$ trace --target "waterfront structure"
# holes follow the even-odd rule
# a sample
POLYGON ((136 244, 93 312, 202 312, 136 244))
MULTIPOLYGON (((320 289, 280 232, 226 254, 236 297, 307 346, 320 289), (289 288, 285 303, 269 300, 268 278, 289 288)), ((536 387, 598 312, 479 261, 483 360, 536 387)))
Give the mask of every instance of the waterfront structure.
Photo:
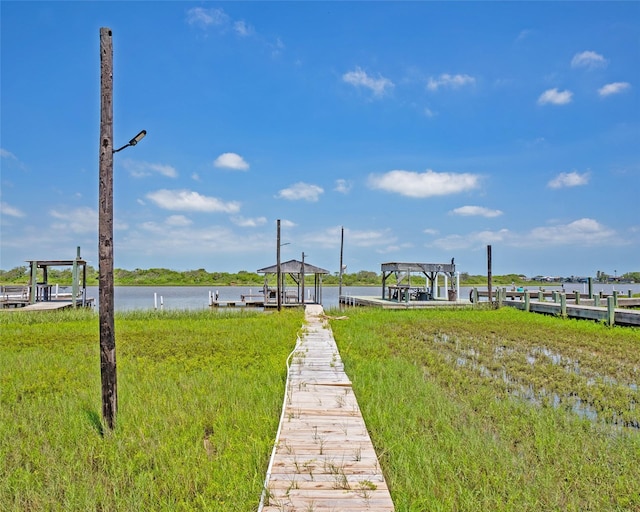
POLYGON ((273 306, 278 304, 278 290, 280 290, 281 298, 281 304, 286 305, 298 305, 307 303, 316 304, 322 304, 322 276, 330 273, 329 271, 305 262, 294 259, 257 270, 257 273, 265 275, 263 291, 264 293, 264 303, 265 307, 273 306), (268 281, 271 276, 281 274, 283 283, 275 288, 269 286, 268 281), (312 274, 314 277, 314 282, 313 287, 307 289, 308 296, 305 298, 304 276, 312 274), (286 290, 286 284, 287 276, 289 276, 296 286, 295 290, 291 289, 286 290))
POLYGON ((390 262, 381 264, 382 278, 382 299, 410 302, 410 300, 423 301, 438 299, 438 276, 443 273, 445 280, 445 286, 448 290, 447 300, 456 300, 457 288, 459 288, 455 281, 455 266, 453 257, 450 263, 418 263, 390 262), (411 280, 412 274, 422 274, 425 279, 424 284, 417 285, 414 277, 413 286, 411 280), (395 277, 395 283, 386 284, 391 275, 395 277), (450 288, 447 282, 450 278, 450 288))

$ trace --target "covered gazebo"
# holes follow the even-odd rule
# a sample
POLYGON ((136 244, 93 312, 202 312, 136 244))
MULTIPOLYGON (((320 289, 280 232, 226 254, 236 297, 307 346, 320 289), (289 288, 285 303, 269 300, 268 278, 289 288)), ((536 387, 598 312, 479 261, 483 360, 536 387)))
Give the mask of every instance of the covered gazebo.
MULTIPOLYGON (((280 273, 282 277, 282 282, 280 287, 281 293, 281 303, 284 305, 299 305, 307 303, 322 304, 322 276, 330 273, 329 271, 302 261, 293 259, 285 262, 280 263, 280 273), (309 288, 306 293, 312 296, 305 301, 305 290, 304 276, 314 274, 314 283, 312 291, 309 288), (296 289, 287 289, 286 284, 286 279, 288 275, 296 285, 296 289)), ((278 301, 277 293, 278 287, 274 289, 268 285, 268 281, 271 276, 278 274, 278 264, 257 270, 257 273, 265 275, 264 286, 264 298, 266 307, 275 305, 278 301)))
POLYGON ((71 300, 73 308, 77 306, 79 297, 82 305, 84 306, 87 299, 86 295, 87 277, 87 262, 80 257, 80 247, 77 247, 77 254, 75 259, 71 260, 26 260, 30 267, 29 276, 29 303, 32 304, 42 301, 52 301, 57 294, 53 294, 52 287, 53 285, 48 282, 48 269, 51 267, 71 267, 72 275, 72 285, 71 300), (42 269, 42 280, 38 283, 38 269, 42 269))
POLYGON ((394 300, 406 302, 412 300, 425 301, 439 298, 437 294, 438 278, 439 274, 444 274, 445 282, 450 278, 449 300, 455 300, 456 291, 454 258, 450 263, 414 263, 392 262, 381 264, 382 276, 382 299, 394 300), (417 278, 412 279, 412 274, 422 274, 425 279, 419 285, 417 278), (387 283, 388 279, 393 276, 395 282, 387 283))

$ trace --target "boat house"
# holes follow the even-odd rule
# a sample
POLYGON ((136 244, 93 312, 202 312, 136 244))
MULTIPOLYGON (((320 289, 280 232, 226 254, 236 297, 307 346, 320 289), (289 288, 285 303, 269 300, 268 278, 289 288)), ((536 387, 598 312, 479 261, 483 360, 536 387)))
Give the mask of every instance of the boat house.
POLYGON ((78 247, 76 258, 72 260, 26 260, 30 268, 30 277, 29 284, 30 290, 29 303, 34 304, 41 301, 51 301, 59 298, 59 294, 53 288, 54 285, 48 282, 48 269, 51 267, 71 267, 72 277, 71 295, 68 298, 73 308, 79 305, 85 306, 87 302, 86 292, 87 270, 87 262, 80 257, 80 247, 78 247), (38 269, 42 269, 42 280, 38 283, 38 269))
POLYGON ((438 297, 438 276, 443 273, 447 296, 442 298, 446 300, 456 300, 458 285, 455 281, 455 266, 453 257, 450 263, 414 263, 392 262, 381 264, 382 278, 382 300, 394 300, 401 302, 437 300, 442 297, 438 297))
POLYGON ((278 297, 277 292, 279 287, 281 296, 281 304, 286 306, 299 305, 307 303, 318 304, 322 304, 322 276, 330 273, 329 271, 302 261, 293 259, 280 264, 280 273, 282 281, 281 286, 275 288, 268 286, 269 279, 278 274, 278 264, 274 265, 257 270, 257 273, 264 274, 264 303, 265 307, 272 307, 278 304, 278 297), (304 275, 314 275, 314 282, 312 287, 305 290, 304 275), (292 286, 287 287, 287 280, 292 286), (305 299, 305 292, 307 296, 305 299))

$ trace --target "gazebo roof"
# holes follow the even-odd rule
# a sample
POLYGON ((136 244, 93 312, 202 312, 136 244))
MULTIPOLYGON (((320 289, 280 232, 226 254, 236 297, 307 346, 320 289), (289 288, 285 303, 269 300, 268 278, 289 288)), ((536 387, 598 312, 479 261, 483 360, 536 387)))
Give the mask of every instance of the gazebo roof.
POLYGON ((448 272, 455 272, 455 266, 453 258, 451 263, 418 263, 396 262, 390 262, 381 264, 381 270, 384 272, 448 272))
POLYGON ((41 267, 60 266, 71 266, 75 263, 79 265, 85 265, 86 261, 79 259, 74 260, 24 260, 30 264, 36 263, 38 267, 43 268, 41 267))
MULTIPOLYGON (((282 273, 295 274, 302 274, 302 262, 294 259, 280 263, 281 271, 282 273)), ((329 271, 305 262, 304 265, 304 274, 329 274, 329 271)), ((257 270, 257 273, 266 274, 277 273, 277 264, 257 270)))

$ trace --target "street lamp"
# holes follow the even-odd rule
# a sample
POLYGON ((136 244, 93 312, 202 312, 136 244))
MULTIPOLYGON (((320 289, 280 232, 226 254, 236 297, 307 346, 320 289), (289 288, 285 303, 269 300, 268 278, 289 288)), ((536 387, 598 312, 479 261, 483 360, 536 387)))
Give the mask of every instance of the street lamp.
POLYGON ((113 58, 112 31, 104 26, 100 31, 100 54, 101 76, 99 171, 99 202, 98 209, 99 217, 98 236, 100 356, 102 400, 102 416, 109 430, 114 428, 117 409, 117 383, 114 314, 113 235, 113 154, 127 147, 136 145, 146 134, 146 130, 142 130, 127 144, 113 151, 113 58))
POLYGON ((130 146, 134 146, 143 139, 146 135, 146 130, 142 130, 133 138, 125 145, 115 150, 113 150, 113 153, 116 153, 130 146))

